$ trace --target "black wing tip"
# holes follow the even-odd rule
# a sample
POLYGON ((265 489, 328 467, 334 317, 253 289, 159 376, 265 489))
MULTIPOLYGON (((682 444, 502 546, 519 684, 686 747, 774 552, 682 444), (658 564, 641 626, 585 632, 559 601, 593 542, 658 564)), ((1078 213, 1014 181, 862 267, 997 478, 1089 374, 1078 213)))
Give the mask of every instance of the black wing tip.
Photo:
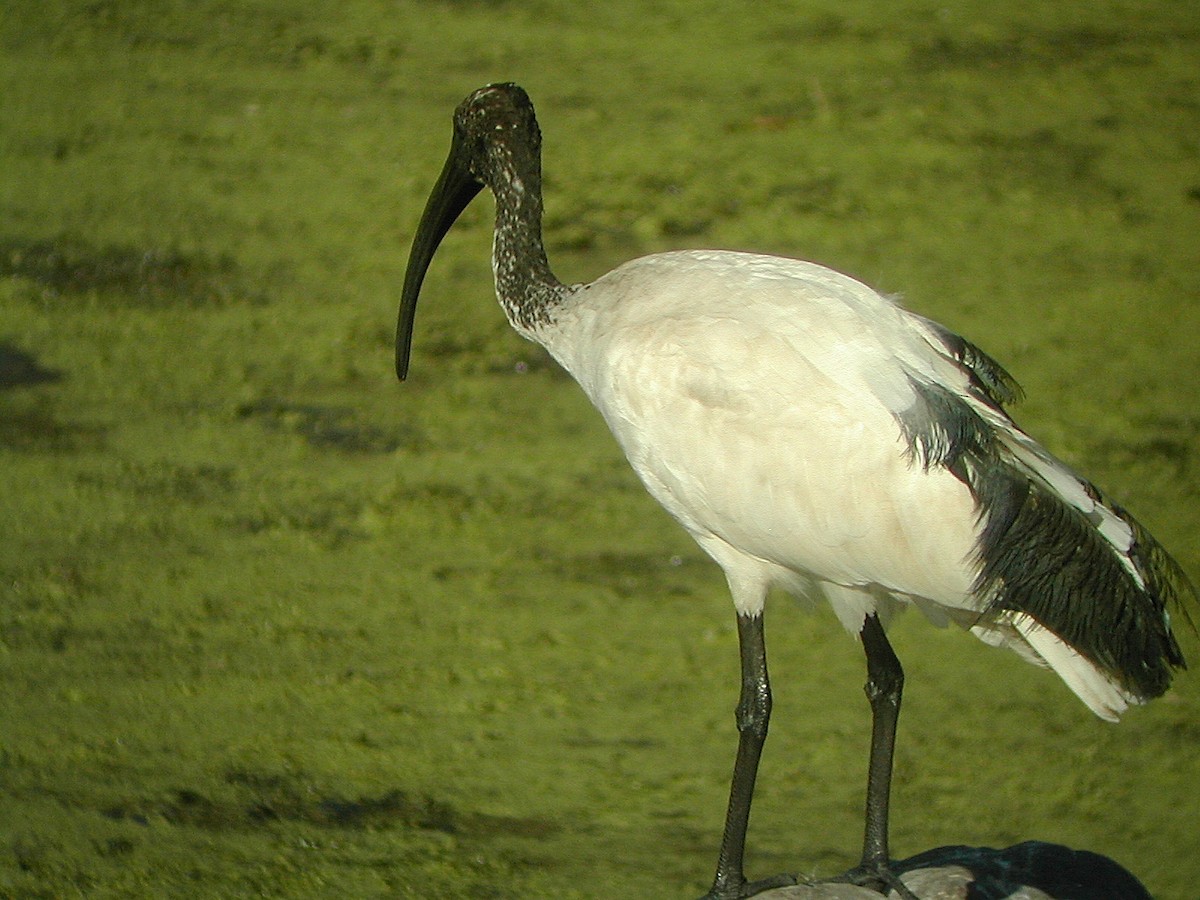
POLYGON ((1196 599, 1195 589, 1178 563, 1139 523, 1121 509, 1113 509, 1134 531, 1134 543, 1128 558, 1136 568, 1141 584, 1085 516, 1042 486, 996 461, 974 461, 984 473, 974 479, 981 510, 987 518, 979 546, 981 569, 973 589, 988 602, 985 617, 1007 611, 1025 612, 1109 675, 1133 695, 1146 700, 1162 695, 1170 687, 1173 671, 1188 668, 1172 628, 1169 613, 1177 611, 1194 628, 1186 601, 1196 599))
MULTIPOLYGON (((1123 507, 1111 505, 1115 513, 1130 526, 1134 536, 1133 554, 1143 578, 1157 597, 1164 611, 1173 615, 1179 615, 1193 635, 1200 636, 1200 631, 1192 614, 1192 607, 1200 607, 1200 591, 1179 562, 1131 515, 1123 507)), ((1178 668, 1186 668, 1186 664, 1179 649, 1175 646, 1178 668)))

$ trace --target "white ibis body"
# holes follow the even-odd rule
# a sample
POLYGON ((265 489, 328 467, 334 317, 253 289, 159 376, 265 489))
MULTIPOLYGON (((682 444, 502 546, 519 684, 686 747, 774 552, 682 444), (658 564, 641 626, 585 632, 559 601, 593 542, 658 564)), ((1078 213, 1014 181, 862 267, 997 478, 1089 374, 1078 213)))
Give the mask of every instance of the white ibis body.
POLYGON ((540 134, 530 99, 518 86, 503 83, 476 90, 455 111, 452 150, 415 235, 402 295, 396 350, 397 374, 407 375, 416 300, 434 251, 456 217, 485 185, 496 195, 493 268, 499 302, 515 330, 542 345, 573 376, 602 414, 644 485, 725 571, 737 615, 743 676, 736 720, 740 736, 722 847, 710 898, 742 898, 791 876, 746 883, 742 857, 753 789, 771 706, 763 631, 764 598, 773 586, 807 597, 825 597, 845 627, 860 634, 866 654, 873 727, 863 860, 846 878, 879 888, 896 884, 888 869, 887 809, 892 753, 904 675, 883 630, 893 612, 912 603, 936 623, 956 622, 990 644, 1010 647, 1030 661, 1049 667, 1100 717, 1114 721, 1128 706, 1162 694, 1184 662, 1166 611, 1195 593, 1179 566, 1137 522, 1016 426, 1003 409, 1019 390, 1003 368, 967 341, 844 275, 805 261, 724 251, 682 251, 637 258, 589 284, 564 285, 549 270, 541 238, 540 134))

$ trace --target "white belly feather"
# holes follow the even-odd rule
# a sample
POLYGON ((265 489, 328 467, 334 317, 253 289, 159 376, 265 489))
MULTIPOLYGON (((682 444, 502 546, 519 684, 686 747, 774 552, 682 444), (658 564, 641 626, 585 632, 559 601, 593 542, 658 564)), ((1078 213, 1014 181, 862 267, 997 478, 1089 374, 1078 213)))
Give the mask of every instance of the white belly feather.
MULTIPOLYGON (((908 337, 907 314, 856 282, 813 264, 740 254, 694 253, 648 257, 623 267, 592 285, 572 314, 571 331, 590 330, 587 359, 548 344, 600 409, 646 487, 729 571, 731 565, 779 583, 791 572, 803 579, 923 598, 954 608, 970 608, 969 589, 975 577, 976 510, 968 487, 944 469, 925 470, 909 455, 894 414, 911 401, 896 336, 908 337), (753 307, 737 301, 748 281, 756 282, 753 307), (654 297, 638 289, 654 284, 654 297), (893 336, 890 347, 878 332, 893 336)), ((933 360, 935 355, 915 332, 907 343, 933 360)))

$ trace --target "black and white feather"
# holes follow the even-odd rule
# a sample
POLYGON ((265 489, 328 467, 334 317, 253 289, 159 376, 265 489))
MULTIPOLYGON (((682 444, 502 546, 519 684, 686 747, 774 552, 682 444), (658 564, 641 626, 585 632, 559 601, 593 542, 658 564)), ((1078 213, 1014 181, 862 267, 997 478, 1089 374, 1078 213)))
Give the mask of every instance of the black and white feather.
POLYGON ((1171 629, 1170 608, 1184 609, 1182 600, 1195 592, 1180 567, 1136 520, 1017 427, 1002 407, 1022 396, 1018 384, 999 364, 965 340, 931 321, 921 320, 968 375, 970 384, 966 397, 939 385, 914 383, 920 402, 898 417, 912 453, 924 466, 941 465, 957 475, 975 496, 981 528, 976 549, 980 568, 972 590, 983 608, 971 630, 989 643, 1010 644, 1035 662, 1050 666, 1101 717, 1114 720, 1128 705, 1161 695, 1171 683, 1171 670, 1186 665, 1171 629))

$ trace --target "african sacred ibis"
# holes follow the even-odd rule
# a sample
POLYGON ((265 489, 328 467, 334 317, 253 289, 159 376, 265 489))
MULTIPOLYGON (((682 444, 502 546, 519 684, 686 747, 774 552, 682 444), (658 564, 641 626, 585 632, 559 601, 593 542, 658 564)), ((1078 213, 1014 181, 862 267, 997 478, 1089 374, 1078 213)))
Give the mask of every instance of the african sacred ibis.
POLYGON ((825 596, 844 626, 862 637, 873 723, 862 861, 844 878, 881 889, 896 882, 888 870, 887 807, 903 672, 883 629, 895 610, 912 603, 937 623, 955 622, 990 644, 1008 646, 1030 661, 1052 668, 1096 715, 1114 721, 1128 706, 1162 694, 1184 661, 1166 610, 1195 593, 1179 566, 1132 517, 1017 427, 1002 408, 1019 393, 1009 373, 975 346, 928 319, 912 314, 852 278, 810 262, 728 251, 673 251, 633 260, 589 284, 564 285, 550 272, 541 237, 540 133, 529 97, 514 84, 496 84, 473 92, 455 111, 451 151, 415 234, 402 294, 396 346, 397 375, 407 375, 416 303, 423 278, 442 237, 484 185, 496 196, 493 266, 496 294, 513 328, 542 345, 575 378, 605 419, 645 487, 724 570, 737 613, 742 679, 736 718, 740 734, 725 828, 710 898, 739 898, 794 879, 786 875, 749 884, 743 876, 743 850, 754 784, 771 708, 763 628, 764 597, 773 585, 802 596, 825 596))

